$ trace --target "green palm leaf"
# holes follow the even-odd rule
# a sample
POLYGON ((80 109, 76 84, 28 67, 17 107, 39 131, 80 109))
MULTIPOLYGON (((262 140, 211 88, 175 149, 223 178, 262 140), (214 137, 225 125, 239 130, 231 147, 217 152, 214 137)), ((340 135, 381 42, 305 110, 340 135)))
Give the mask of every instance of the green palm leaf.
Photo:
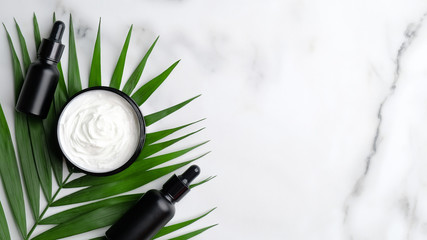
MULTIPOLYGON (((55 92, 54 97, 54 103, 56 114, 59 115, 68 98, 68 94, 66 85, 65 84, 65 80, 62 68, 62 65, 60 61, 57 66, 59 73, 59 78, 58 85, 55 92)), ((57 21, 56 20, 56 16, 54 12, 53 17, 53 22, 57 21)), ((37 19, 35 17, 35 23, 37 23, 37 19)))
POLYGON ((149 169, 177 158, 189 152, 206 143, 206 142, 200 144, 178 151, 158 156, 152 158, 148 158, 143 160, 137 161, 131 165, 128 169, 114 175, 109 176, 101 177, 86 175, 76 179, 68 183, 63 187, 67 188, 71 188, 98 185, 105 184, 116 181, 126 178, 139 174, 143 171, 149 170, 149 169))
MULTIPOLYGON (((45 135, 42 120, 31 117, 28 117, 28 125, 30 134, 30 138, 35 139, 39 139, 41 140, 31 141, 32 147, 33 152, 37 170, 43 191, 47 200, 49 201, 51 197, 51 190, 52 192, 51 183, 51 169, 49 152, 47 147, 45 135), (46 161, 47 158, 50 161, 46 161)), ((21 50, 22 56, 24 61, 24 65, 25 73, 31 63, 28 51, 26 45, 26 41, 22 33, 18 24, 15 19, 15 24, 17 29, 21 50)))
POLYGON ((0 156, 0 173, 1 177, 8 201, 17 224, 22 236, 26 236, 26 231, 25 208, 22 187, 17 163, 10 133, 2 107, 0 106, 0 152, 2 153, 0 156))
POLYGON ((15 100, 15 102, 17 102, 21 87, 22 87, 24 79, 21 67, 20 62, 17 55, 9 33, 5 25, 3 23, 4 28, 6 32, 9 45, 11 51, 12 63, 14 80, 15 100))
POLYGON ((89 78, 89 87, 100 86, 101 86, 101 55, 100 36, 101 20, 100 18, 99 22, 96 40, 94 48, 93 56, 92 61, 89 78))
POLYGON ((41 39, 39 27, 37 18, 35 13, 33 13, 33 26, 35 42, 36 47, 36 51, 37 51, 41 43, 41 39))
POLYGON ((26 73, 31 63, 30 57, 28 52, 26 43, 25 39, 17 22, 16 19, 14 19, 15 23, 19 38, 19 42, 22 50, 21 52, 23 60, 24 68, 24 72, 26 73))
POLYGON ((47 201, 50 201, 52 196, 52 182, 51 165, 49 153, 47 147, 43 124, 41 120, 33 117, 28 117, 28 123, 30 134, 31 141, 35 163, 39 178, 42 189, 47 201))
POLYGON ((159 131, 150 133, 149 132, 146 136, 145 144, 148 145, 149 145, 158 141, 166 137, 175 132, 185 128, 194 124, 202 121, 206 119, 203 119, 187 124, 177 127, 169 129, 159 131))
POLYGON ((169 239, 170 240, 186 240, 192 238, 196 236, 213 227, 217 226, 217 224, 216 224, 214 225, 213 225, 197 230, 191 232, 180 236, 169 239))
MULTIPOLYGON (((17 144, 18 155, 19 157, 21 169, 22 172, 26 190, 30 205, 34 218, 38 217, 39 211, 39 203, 40 187, 36 168, 33 156, 31 141, 29 141, 30 135, 28 127, 27 117, 23 114, 15 111, 15 137, 17 144)), ((15 101, 17 101, 20 89, 23 83, 23 76, 18 58, 10 36, 5 26, 11 53, 14 73, 15 101)))
POLYGON ((160 120, 176 111, 180 109, 195 99, 201 96, 202 95, 198 95, 178 104, 168 108, 152 114, 145 116, 145 119, 144 117, 147 126, 149 126, 160 120))
POLYGON ((133 25, 132 24, 128 32, 125 42, 123 46, 117 63, 110 82, 110 87, 117 88, 115 89, 120 89, 120 87, 124 70, 125 62, 128 49, 132 31, 133 27, 133 25))
MULTIPOLYGON (((201 143, 185 149, 165 154, 158 156, 147 158, 143 161, 141 161, 135 164, 137 166, 141 168, 142 169, 151 169, 165 163, 175 159, 209 142, 210 141, 206 141, 201 143)), ((211 152, 207 152, 194 159, 195 160, 205 156, 211 152)))
MULTIPOLYGON (((204 119, 172 128, 146 134, 146 145, 135 163, 121 173, 106 177, 83 176, 72 181, 68 182, 73 173, 69 171, 67 177, 62 181, 62 156, 57 145, 56 137, 54 132, 58 115, 69 97, 82 89, 78 64, 72 17, 70 14, 68 78, 68 91, 66 86, 63 72, 60 62, 58 66, 60 76, 54 99, 48 117, 45 121, 26 116, 17 112, 15 116, 15 132, 21 169, 29 202, 35 221, 29 232, 26 232, 25 209, 23 205, 23 196, 18 167, 6 120, 0 106, 0 150, 6 153, 0 156, 0 171, 6 193, 12 213, 24 239, 28 240, 39 224, 54 224, 56 225, 33 239, 56 239, 75 235, 110 225, 114 222, 139 199, 142 193, 118 196, 115 195, 133 190, 170 173, 206 155, 207 153, 187 161, 160 168, 156 167, 179 157, 207 143, 207 141, 179 150, 151 157, 155 154, 203 129, 163 142, 157 142, 171 134, 203 120, 204 119), (68 205, 74 203, 85 203, 83 205, 62 211, 46 218, 43 218, 48 209, 54 206, 68 205), (64 187, 73 188, 84 186, 85 188, 67 195, 58 200, 55 199, 64 187), (40 194, 40 185, 47 200, 47 204, 39 214, 40 194), (59 187, 52 197, 51 167, 54 171, 55 177, 59 187), (90 203, 84 202, 98 200, 90 203)), ((132 97, 140 106, 154 93, 170 74, 179 62, 178 60, 166 70, 139 88, 132 97)), ((89 86, 101 86, 101 39, 99 22, 98 29, 90 71, 89 86)), ((132 26, 128 33, 110 83, 111 87, 120 88, 124 67, 132 30, 132 26)), ((124 90, 129 94, 133 91, 141 76, 147 61, 158 39, 157 38, 144 56, 136 69, 124 86, 124 90)), ((23 73, 9 34, 6 30, 12 57, 14 75, 15 93, 17 98, 23 82, 23 73)), ((153 124, 183 107, 199 96, 197 96, 171 107, 146 116, 147 126, 153 124)), ((24 65, 25 73, 31 63, 25 39, 17 22, 15 20, 24 65)), ((182 228, 204 217, 207 213, 196 218, 166 227, 160 234, 164 235, 182 228)), ((0 203, 0 237, 9 239, 6 220, 0 203)), ((35 13, 33 19, 34 37, 37 49, 41 41, 39 26, 35 13)), ((211 226, 181 236, 187 239, 206 230, 211 226)), ((214 177, 209 177, 189 187, 194 187, 210 181, 214 177)), ((57 19, 53 14, 53 21, 57 19)))
POLYGON ((203 130, 205 128, 202 128, 198 130, 180 137, 166 141, 159 143, 149 145, 144 147, 143 151, 141 153, 138 157, 138 159, 142 159, 150 156, 184 139, 203 130))
POLYGON ((174 171, 184 166, 185 166, 198 159, 198 158, 195 159, 165 167, 148 171, 141 172, 137 175, 135 175, 131 178, 122 179, 118 181, 108 183, 100 185, 91 186, 89 187, 70 194, 54 202, 53 202, 52 206, 60 206, 96 200, 112 196, 133 190, 153 181, 174 171))
POLYGON ((15 137, 17 144, 18 155, 19 159, 24 182, 27 195, 34 218, 36 219, 39 213, 40 195, 40 185, 37 171, 32 151, 31 141, 30 143, 29 139, 29 135, 27 119, 25 115, 19 112, 15 112, 15 137))
POLYGON ((0 239, 6 240, 10 240, 10 235, 6 218, 4 212, 1 202, 0 203, 0 239))
POLYGON ((79 69, 78 61, 77 57, 76 44, 75 40, 73 23, 72 19, 72 15, 70 13, 69 26, 69 49, 68 70, 68 92, 69 96, 71 96, 80 91, 82 88, 79 69))
POLYGON ((141 76, 144 69, 149 56, 151 53, 159 37, 158 36, 147 52, 143 58, 130 77, 126 83, 122 91, 127 94, 130 95, 134 89, 138 82, 141 76))
POLYGON ((100 208, 107 207, 112 205, 126 203, 133 204, 140 198, 142 194, 129 194, 131 195, 126 195, 115 197, 81 206, 66 210, 48 217, 39 222, 42 224, 59 224, 64 223, 82 215, 100 208))
POLYGON ((119 219, 129 208, 129 203, 117 203, 117 204, 95 209, 95 210, 83 215, 74 218, 69 221, 60 224, 48 230, 32 239, 34 240, 54 240, 86 232, 93 230, 111 225, 119 219))
MULTIPOLYGON (((41 224, 59 224, 64 223, 73 219, 76 217, 86 214, 99 208, 103 208, 104 207, 109 206, 120 203, 124 203, 126 202, 130 204, 130 206, 134 204, 142 195, 141 193, 139 194, 132 194, 109 198, 101 201, 95 202, 80 206, 57 213, 44 219, 39 222, 41 224)), ((190 188, 195 188, 193 187, 199 186, 209 181, 215 177, 209 177, 197 183, 192 185, 191 184, 190 188)), ((213 209, 202 216, 202 217, 210 213, 213 209)), ((200 217, 196 219, 200 219, 200 217)))
POLYGON ((54 103, 52 103, 47 117, 43 122, 46 141, 46 145, 52 169, 54 173, 55 179, 58 185, 60 185, 62 181, 63 175, 63 163, 62 154, 59 148, 56 135, 56 129, 51 127, 57 125, 57 115, 55 111, 54 103))
POLYGON ((167 226, 161 229, 154 237, 155 238, 153 239, 158 238, 176 231, 189 225, 201 219, 216 209, 217 208, 214 208, 212 209, 200 216, 190 220, 179 223, 173 225, 167 226))
POLYGON ((190 189, 194 188, 210 181, 215 178, 217 177, 215 176, 210 176, 201 181, 190 185, 190 187, 189 185, 190 189))
POLYGON ((68 97, 68 94, 67 89, 65 84, 65 80, 62 68, 62 65, 60 61, 57 66, 59 73, 60 73, 59 78, 58 85, 55 91, 54 96, 54 103, 56 114, 59 115, 62 110, 63 107, 67 101, 68 97))
POLYGON ((131 96, 140 107, 151 95, 166 79, 170 74, 175 67, 176 67, 180 60, 178 60, 167 69, 159 75, 151 80, 145 84, 140 88, 131 96))

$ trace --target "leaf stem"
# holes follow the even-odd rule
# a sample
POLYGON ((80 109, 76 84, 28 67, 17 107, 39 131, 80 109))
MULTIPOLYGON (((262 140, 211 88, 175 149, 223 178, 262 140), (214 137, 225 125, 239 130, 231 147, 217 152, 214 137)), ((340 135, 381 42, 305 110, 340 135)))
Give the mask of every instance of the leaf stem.
POLYGON ((46 206, 42 212, 36 220, 34 224, 29 232, 26 237, 25 240, 28 240, 42 219, 44 215, 47 211, 63 187, 65 185, 72 174, 72 172, 69 172, 69 173, 62 183, 59 186, 57 190, 54 194, 50 201, 49 200, 46 206))

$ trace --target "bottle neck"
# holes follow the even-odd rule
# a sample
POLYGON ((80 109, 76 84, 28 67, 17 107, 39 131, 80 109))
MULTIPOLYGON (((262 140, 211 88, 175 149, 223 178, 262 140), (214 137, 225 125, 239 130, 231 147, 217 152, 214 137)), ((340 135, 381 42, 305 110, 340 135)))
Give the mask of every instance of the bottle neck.
POLYGON ((160 192, 162 193, 162 194, 171 204, 175 204, 175 202, 171 195, 169 194, 162 189, 160 192))
POLYGON ((58 62, 53 61, 49 59, 39 56, 38 57, 39 62, 45 63, 47 64, 56 66, 58 63, 58 62))

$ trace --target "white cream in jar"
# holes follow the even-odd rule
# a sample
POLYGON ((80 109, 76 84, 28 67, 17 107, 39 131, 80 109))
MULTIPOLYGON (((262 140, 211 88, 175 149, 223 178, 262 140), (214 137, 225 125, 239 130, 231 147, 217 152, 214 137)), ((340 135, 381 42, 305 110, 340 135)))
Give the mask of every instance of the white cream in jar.
POLYGON ((93 89, 93 90, 82 92, 72 99, 64 108, 59 118, 57 132, 59 145, 64 155, 72 164, 85 171, 92 173, 104 173, 114 171, 127 163, 132 157, 137 149, 141 139, 140 124, 135 110, 130 103, 122 96, 117 93, 111 91, 100 89, 93 89))

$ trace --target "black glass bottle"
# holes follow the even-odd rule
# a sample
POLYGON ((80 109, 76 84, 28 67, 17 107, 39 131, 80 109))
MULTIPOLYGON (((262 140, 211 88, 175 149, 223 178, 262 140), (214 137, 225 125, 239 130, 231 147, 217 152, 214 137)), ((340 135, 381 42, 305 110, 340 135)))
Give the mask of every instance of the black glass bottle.
POLYGON ((50 107, 59 78, 59 72, 57 68, 57 64, 60 60, 65 46, 61 43, 62 36, 65 29, 65 24, 60 21, 54 22, 54 24, 49 38, 45 39, 42 41, 38 51, 38 59, 29 66, 27 73, 16 104, 16 110, 23 113, 42 118, 46 118, 50 107))
POLYGON ((164 184, 162 190, 150 190, 127 212, 105 233, 108 240, 148 240, 153 238, 162 227, 163 227, 171 220, 175 213, 175 208, 174 203, 182 199, 185 194, 189 192, 189 184, 200 174, 200 168, 194 164, 180 176, 174 175, 164 184))

